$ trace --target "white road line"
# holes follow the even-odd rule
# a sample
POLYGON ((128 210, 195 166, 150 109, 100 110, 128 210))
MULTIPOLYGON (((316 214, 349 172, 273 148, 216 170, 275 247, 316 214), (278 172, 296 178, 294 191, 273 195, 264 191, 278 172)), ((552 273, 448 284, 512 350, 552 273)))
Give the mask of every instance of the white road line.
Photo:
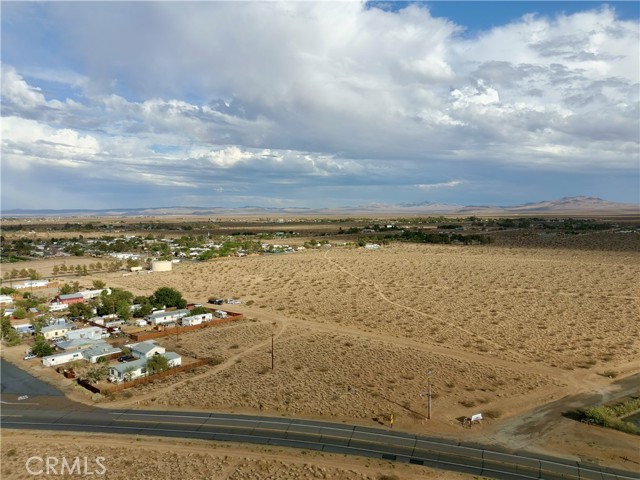
POLYGON ((8 402, 0 400, 1 405, 2 404, 13 405, 39 405, 39 403, 20 402, 8 402))

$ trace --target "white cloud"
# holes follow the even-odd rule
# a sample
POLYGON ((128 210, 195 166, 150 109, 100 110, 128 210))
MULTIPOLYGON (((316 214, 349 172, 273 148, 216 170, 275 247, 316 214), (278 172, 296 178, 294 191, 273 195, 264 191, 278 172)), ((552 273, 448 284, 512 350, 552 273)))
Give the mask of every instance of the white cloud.
POLYGON ((453 188, 465 183, 467 183, 463 180, 450 180, 452 181, 436 183, 428 184, 418 184, 415 186, 423 190, 428 190, 446 188, 453 188))
POLYGON ((514 166, 551 170, 636 171, 638 154, 640 58, 638 22, 620 21, 609 7, 552 19, 528 16, 470 39, 461 35, 462 28, 415 5, 397 12, 387 12, 355 2, 246 3, 212 2, 54 3, 42 7, 57 31, 61 57, 50 65, 2 66, 3 154, 12 164, 93 165, 92 175, 179 187, 212 183, 227 193, 230 184, 247 189, 258 180, 280 185, 349 185, 414 184, 421 190, 445 191, 463 182, 428 183, 437 164, 439 178, 456 178, 460 163, 491 169, 514 166), (74 99, 50 97, 40 82, 55 82, 75 89, 74 99), (64 66, 61 58, 74 60, 64 66))

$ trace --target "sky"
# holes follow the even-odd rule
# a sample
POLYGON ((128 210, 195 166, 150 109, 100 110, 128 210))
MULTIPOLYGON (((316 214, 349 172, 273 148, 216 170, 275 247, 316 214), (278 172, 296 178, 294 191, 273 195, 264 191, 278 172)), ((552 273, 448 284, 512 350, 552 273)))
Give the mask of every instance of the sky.
POLYGON ((640 202, 640 7, 638 2, 434 2, 273 2, 1 2, 1 209, 96 209, 179 206, 236 207, 246 206, 315 208, 380 204, 413 204, 427 202, 472 205, 510 205, 582 195, 629 203, 640 202))

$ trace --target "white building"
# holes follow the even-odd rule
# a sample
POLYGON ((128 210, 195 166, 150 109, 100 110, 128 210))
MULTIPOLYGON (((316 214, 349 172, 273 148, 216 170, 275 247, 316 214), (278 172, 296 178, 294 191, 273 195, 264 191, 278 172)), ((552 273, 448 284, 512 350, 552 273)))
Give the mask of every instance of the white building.
POLYGON ((7 295, 0 295, 0 306, 6 306, 13 305, 13 299, 11 296, 7 295))
POLYGON ((207 322, 213 320, 213 316, 210 312, 205 314, 201 314, 192 316, 184 317, 181 320, 181 324, 184 326, 200 325, 203 322, 207 322))
POLYGON ((160 325, 164 324, 173 323, 179 319, 189 315, 190 311, 186 309, 181 310, 167 311, 156 312, 146 317, 151 325, 160 325))
POLYGON ((104 289, 86 290, 85 290, 78 292, 85 300, 88 300, 99 297, 102 293, 102 292, 106 292, 107 295, 111 295, 111 289, 107 288, 104 289))
POLYGON ((14 289, 22 289, 31 288, 44 287, 48 285, 48 280, 28 280, 30 281, 26 281, 22 284, 15 285, 14 289))
MULTIPOLYGON (((146 368, 148 360, 147 358, 141 358, 131 362, 122 363, 117 365, 110 366, 109 371, 109 380, 117 384, 126 380, 130 381, 148 375, 147 368, 146 368)), ((181 365, 181 356, 174 352, 167 352, 160 355, 167 358, 169 368, 173 368, 181 365)))
POLYGON ((43 357, 42 360, 42 364, 45 366, 54 366, 59 365, 73 361, 78 360, 83 360, 82 351, 77 350, 73 351, 68 351, 43 357))
POLYGON ((57 302, 53 302, 49 304, 49 311, 52 312, 60 311, 65 310, 69 308, 69 304, 57 302))
POLYGON ((102 339, 102 327, 93 326, 85 328, 76 330, 72 330, 66 333, 65 337, 69 340, 76 339, 102 339))
POLYGON ((50 340, 54 338, 58 338, 63 337, 70 331, 69 327, 63 324, 51 325, 42 328, 41 331, 42 334, 46 340, 50 340))
POLYGON ((153 340, 149 340, 137 343, 125 345, 131 349, 131 354, 138 358, 150 358, 157 354, 162 354, 166 352, 165 348, 161 346, 156 344, 153 340))

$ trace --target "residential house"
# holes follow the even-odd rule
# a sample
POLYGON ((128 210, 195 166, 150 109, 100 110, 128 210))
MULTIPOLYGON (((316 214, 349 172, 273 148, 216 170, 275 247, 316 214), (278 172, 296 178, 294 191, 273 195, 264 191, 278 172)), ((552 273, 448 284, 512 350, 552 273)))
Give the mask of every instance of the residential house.
MULTIPOLYGON (((146 367, 149 358, 140 358, 133 361, 110 366, 109 369, 109 380, 115 383, 119 383, 126 380, 133 380, 147 375, 148 373, 146 367)), ((167 358, 169 368, 173 368, 181 365, 181 356, 174 352, 168 352, 160 354, 166 358, 167 358)))
POLYGON ((177 321, 177 320, 190 314, 190 311, 186 309, 180 309, 182 310, 166 311, 161 311, 153 313, 146 317, 150 324, 155 326, 164 324, 173 323, 177 321))
POLYGON ((50 340, 54 338, 59 338, 65 336, 70 330, 69 326, 62 324, 56 324, 52 325, 46 326, 41 329, 41 333, 46 340, 50 340))
POLYGON ((78 292, 85 300, 88 300, 99 297, 102 293, 102 292, 106 292, 107 295, 111 295, 111 289, 107 288, 104 289, 86 290, 85 290, 78 292))
POLYGON ((101 339, 85 338, 75 338, 73 339, 56 342, 56 347, 62 350, 68 351, 75 350, 81 350, 94 347, 105 342, 101 339))
POLYGON ((92 363, 96 363, 99 359, 103 357, 107 357, 116 356, 122 353, 122 351, 120 348, 114 347, 109 344, 105 342, 103 342, 92 347, 82 350, 82 357, 92 363))
POLYGON ((76 330, 72 330, 68 332, 65 336, 67 340, 80 339, 102 339, 102 327, 92 326, 90 327, 84 328, 76 330))
POLYGON ((63 303, 69 305, 79 303, 84 303, 86 298, 80 293, 73 293, 69 294, 62 294, 57 297, 57 303, 63 303))
POLYGON ((60 311, 68 309, 68 304, 64 303, 57 302, 53 302, 49 304, 49 311, 52 312, 60 311))
POLYGON ((149 340, 141 342, 127 345, 125 345, 131 349, 131 354, 138 358, 150 358, 157 354, 162 354, 166 352, 165 348, 161 346, 156 344, 153 340, 149 340))
POLYGON ((42 364, 45 366, 54 366, 59 365, 73 361, 78 360, 83 360, 83 356, 81 351, 67 351, 43 357, 42 360, 42 364))

